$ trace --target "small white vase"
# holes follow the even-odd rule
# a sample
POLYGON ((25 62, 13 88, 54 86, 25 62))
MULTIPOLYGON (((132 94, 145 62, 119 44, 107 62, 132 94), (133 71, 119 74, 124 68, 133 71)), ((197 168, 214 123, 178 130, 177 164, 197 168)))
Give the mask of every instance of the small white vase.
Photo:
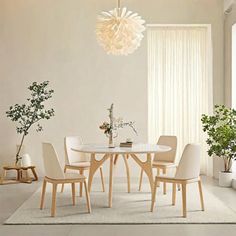
POLYGON ((32 165, 31 160, 31 156, 30 158, 29 154, 23 154, 22 157, 21 162, 21 166, 24 167, 28 167, 32 165))
POLYGON ((219 172, 219 186, 224 187, 231 187, 232 185, 233 173, 229 172, 219 172))

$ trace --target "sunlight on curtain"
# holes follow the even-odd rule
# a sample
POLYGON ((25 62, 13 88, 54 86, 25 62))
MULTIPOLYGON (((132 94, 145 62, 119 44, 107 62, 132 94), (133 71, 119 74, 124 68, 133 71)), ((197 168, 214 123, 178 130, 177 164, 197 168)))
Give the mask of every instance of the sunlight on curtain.
POLYGON ((201 143, 202 147, 201 166, 201 173, 212 176, 212 159, 207 156, 207 146, 205 142, 206 137, 202 130, 201 119, 202 113, 211 114, 213 106, 212 79, 211 33, 209 27, 201 26, 157 26, 148 28, 148 123, 148 130, 149 142, 156 143, 160 135, 176 135, 178 139, 178 147, 177 158, 180 158, 182 152, 185 145, 193 142, 201 143))

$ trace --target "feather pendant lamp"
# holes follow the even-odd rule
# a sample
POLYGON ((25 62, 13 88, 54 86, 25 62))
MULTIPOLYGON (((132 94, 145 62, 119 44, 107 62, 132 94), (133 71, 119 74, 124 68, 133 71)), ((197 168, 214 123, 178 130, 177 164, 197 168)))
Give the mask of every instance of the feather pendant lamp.
POLYGON ((133 11, 128 11, 126 7, 121 8, 120 4, 120 0, 118 0, 118 7, 114 9, 107 12, 103 12, 98 16, 96 30, 97 39, 99 43, 104 49, 108 54, 117 55, 127 55, 133 53, 140 45, 143 38, 143 32, 145 31, 144 20, 136 13, 131 12, 133 11))

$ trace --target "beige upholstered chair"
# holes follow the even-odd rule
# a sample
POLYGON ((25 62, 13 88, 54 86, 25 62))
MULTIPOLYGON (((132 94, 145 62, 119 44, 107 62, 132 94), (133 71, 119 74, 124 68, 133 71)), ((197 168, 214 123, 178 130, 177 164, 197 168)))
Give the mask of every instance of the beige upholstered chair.
MULTIPOLYGON (((165 145, 171 147, 171 150, 168 152, 164 152, 155 154, 152 166, 154 168, 157 170, 157 175, 159 175, 161 169, 163 174, 166 174, 168 168, 177 168, 176 161, 177 140, 177 137, 175 136, 160 136, 160 137, 157 143, 159 145, 165 145)), ((141 170, 139 186, 139 191, 141 191, 142 182, 143 174, 143 170, 141 170)), ((163 193, 166 194, 166 183, 163 183, 163 193)))
POLYGON ((74 206, 75 204, 75 183, 79 183, 84 184, 87 202, 88 212, 90 213, 91 211, 90 200, 89 194, 87 188, 86 177, 82 175, 74 173, 64 173, 62 168, 61 167, 55 150, 52 145, 53 144, 47 143, 43 143, 43 156, 45 171, 45 175, 43 183, 42 192, 41 198, 40 209, 43 209, 45 196, 46 188, 47 183, 51 183, 53 186, 52 197, 51 216, 53 217, 55 216, 56 206, 56 201, 57 185, 60 184, 64 184, 69 183, 71 184, 72 192, 72 201, 74 206))
POLYGON ((199 192, 200 193, 201 207, 202 211, 204 211, 204 203, 201 183, 200 176, 200 145, 196 144, 188 144, 185 148, 182 155, 177 171, 174 177, 162 176, 156 176, 152 196, 152 200, 151 211, 153 211, 156 195, 157 182, 161 182, 168 183, 172 183, 173 187, 172 194, 172 205, 175 205, 176 199, 176 184, 181 184, 182 186, 182 193, 183 213, 183 217, 187 217, 186 202, 186 185, 190 183, 193 183, 198 182, 199 192))
MULTIPOLYGON (((65 137, 64 141, 65 149, 65 163, 64 172, 66 173, 67 170, 78 170, 81 175, 83 175, 85 170, 89 170, 90 166, 90 158, 84 153, 82 153, 76 152, 72 150, 73 148, 75 149, 80 146, 82 145, 82 141, 80 137, 76 136, 72 136, 68 137, 65 137)), ((104 193, 105 191, 104 181, 102 167, 100 167, 100 172, 102 184, 102 189, 104 193)), ((80 185, 80 195, 82 198, 82 182, 80 185)), ((63 184, 62 187, 61 192, 63 192, 64 186, 63 184)))

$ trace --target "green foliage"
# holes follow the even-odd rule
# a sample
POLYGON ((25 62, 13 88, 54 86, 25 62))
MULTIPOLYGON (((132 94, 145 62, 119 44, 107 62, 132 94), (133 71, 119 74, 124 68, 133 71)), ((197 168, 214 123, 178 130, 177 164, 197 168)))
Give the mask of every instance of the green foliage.
POLYGON ((207 133, 208 137, 207 141, 206 141, 209 146, 208 152, 209 156, 213 156, 213 155, 224 158, 225 168, 225 172, 229 172, 232 164, 232 160, 236 160, 236 110, 228 108, 223 105, 215 105, 214 115, 210 116, 203 114, 201 119, 203 126, 203 131, 207 133))
POLYGON ((10 107, 9 111, 6 112, 7 116, 8 117, 13 121, 18 123, 18 125, 16 129, 18 133, 26 135, 28 134, 29 130, 33 124, 38 123, 36 130, 38 131, 42 131, 42 127, 38 122, 41 120, 46 119, 50 119, 53 115, 54 117, 54 110, 52 109, 46 110, 44 104, 45 101, 51 98, 54 91, 52 90, 47 90, 47 87, 49 83, 48 81, 44 81, 46 82, 39 83, 35 82, 30 86, 28 88, 31 92, 31 98, 27 98, 28 104, 21 104, 23 105, 15 104, 16 105, 10 107))
POLYGON ((47 88, 50 81, 45 81, 41 83, 33 82, 28 88, 31 93, 31 97, 27 99, 27 103, 22 105, 16 104, 14 106, 10 106, 9 110, 6 113, 7 115, 12 121, 17 123, 16 132, 23 135, 22 138, 20 147, 16 155, 16 164, 20 158, 19 157, 20 150, 22 146, 25 136, 28 135, 30 129, 35 123, 36 127, 36 131, 38 132, 43 130, 42 126, 40 125, 39 121, 44 120, 49 120, 54 114, 54 109, 46 109, 44 104, 47 100, 51 98, 54 91, 47 88))

